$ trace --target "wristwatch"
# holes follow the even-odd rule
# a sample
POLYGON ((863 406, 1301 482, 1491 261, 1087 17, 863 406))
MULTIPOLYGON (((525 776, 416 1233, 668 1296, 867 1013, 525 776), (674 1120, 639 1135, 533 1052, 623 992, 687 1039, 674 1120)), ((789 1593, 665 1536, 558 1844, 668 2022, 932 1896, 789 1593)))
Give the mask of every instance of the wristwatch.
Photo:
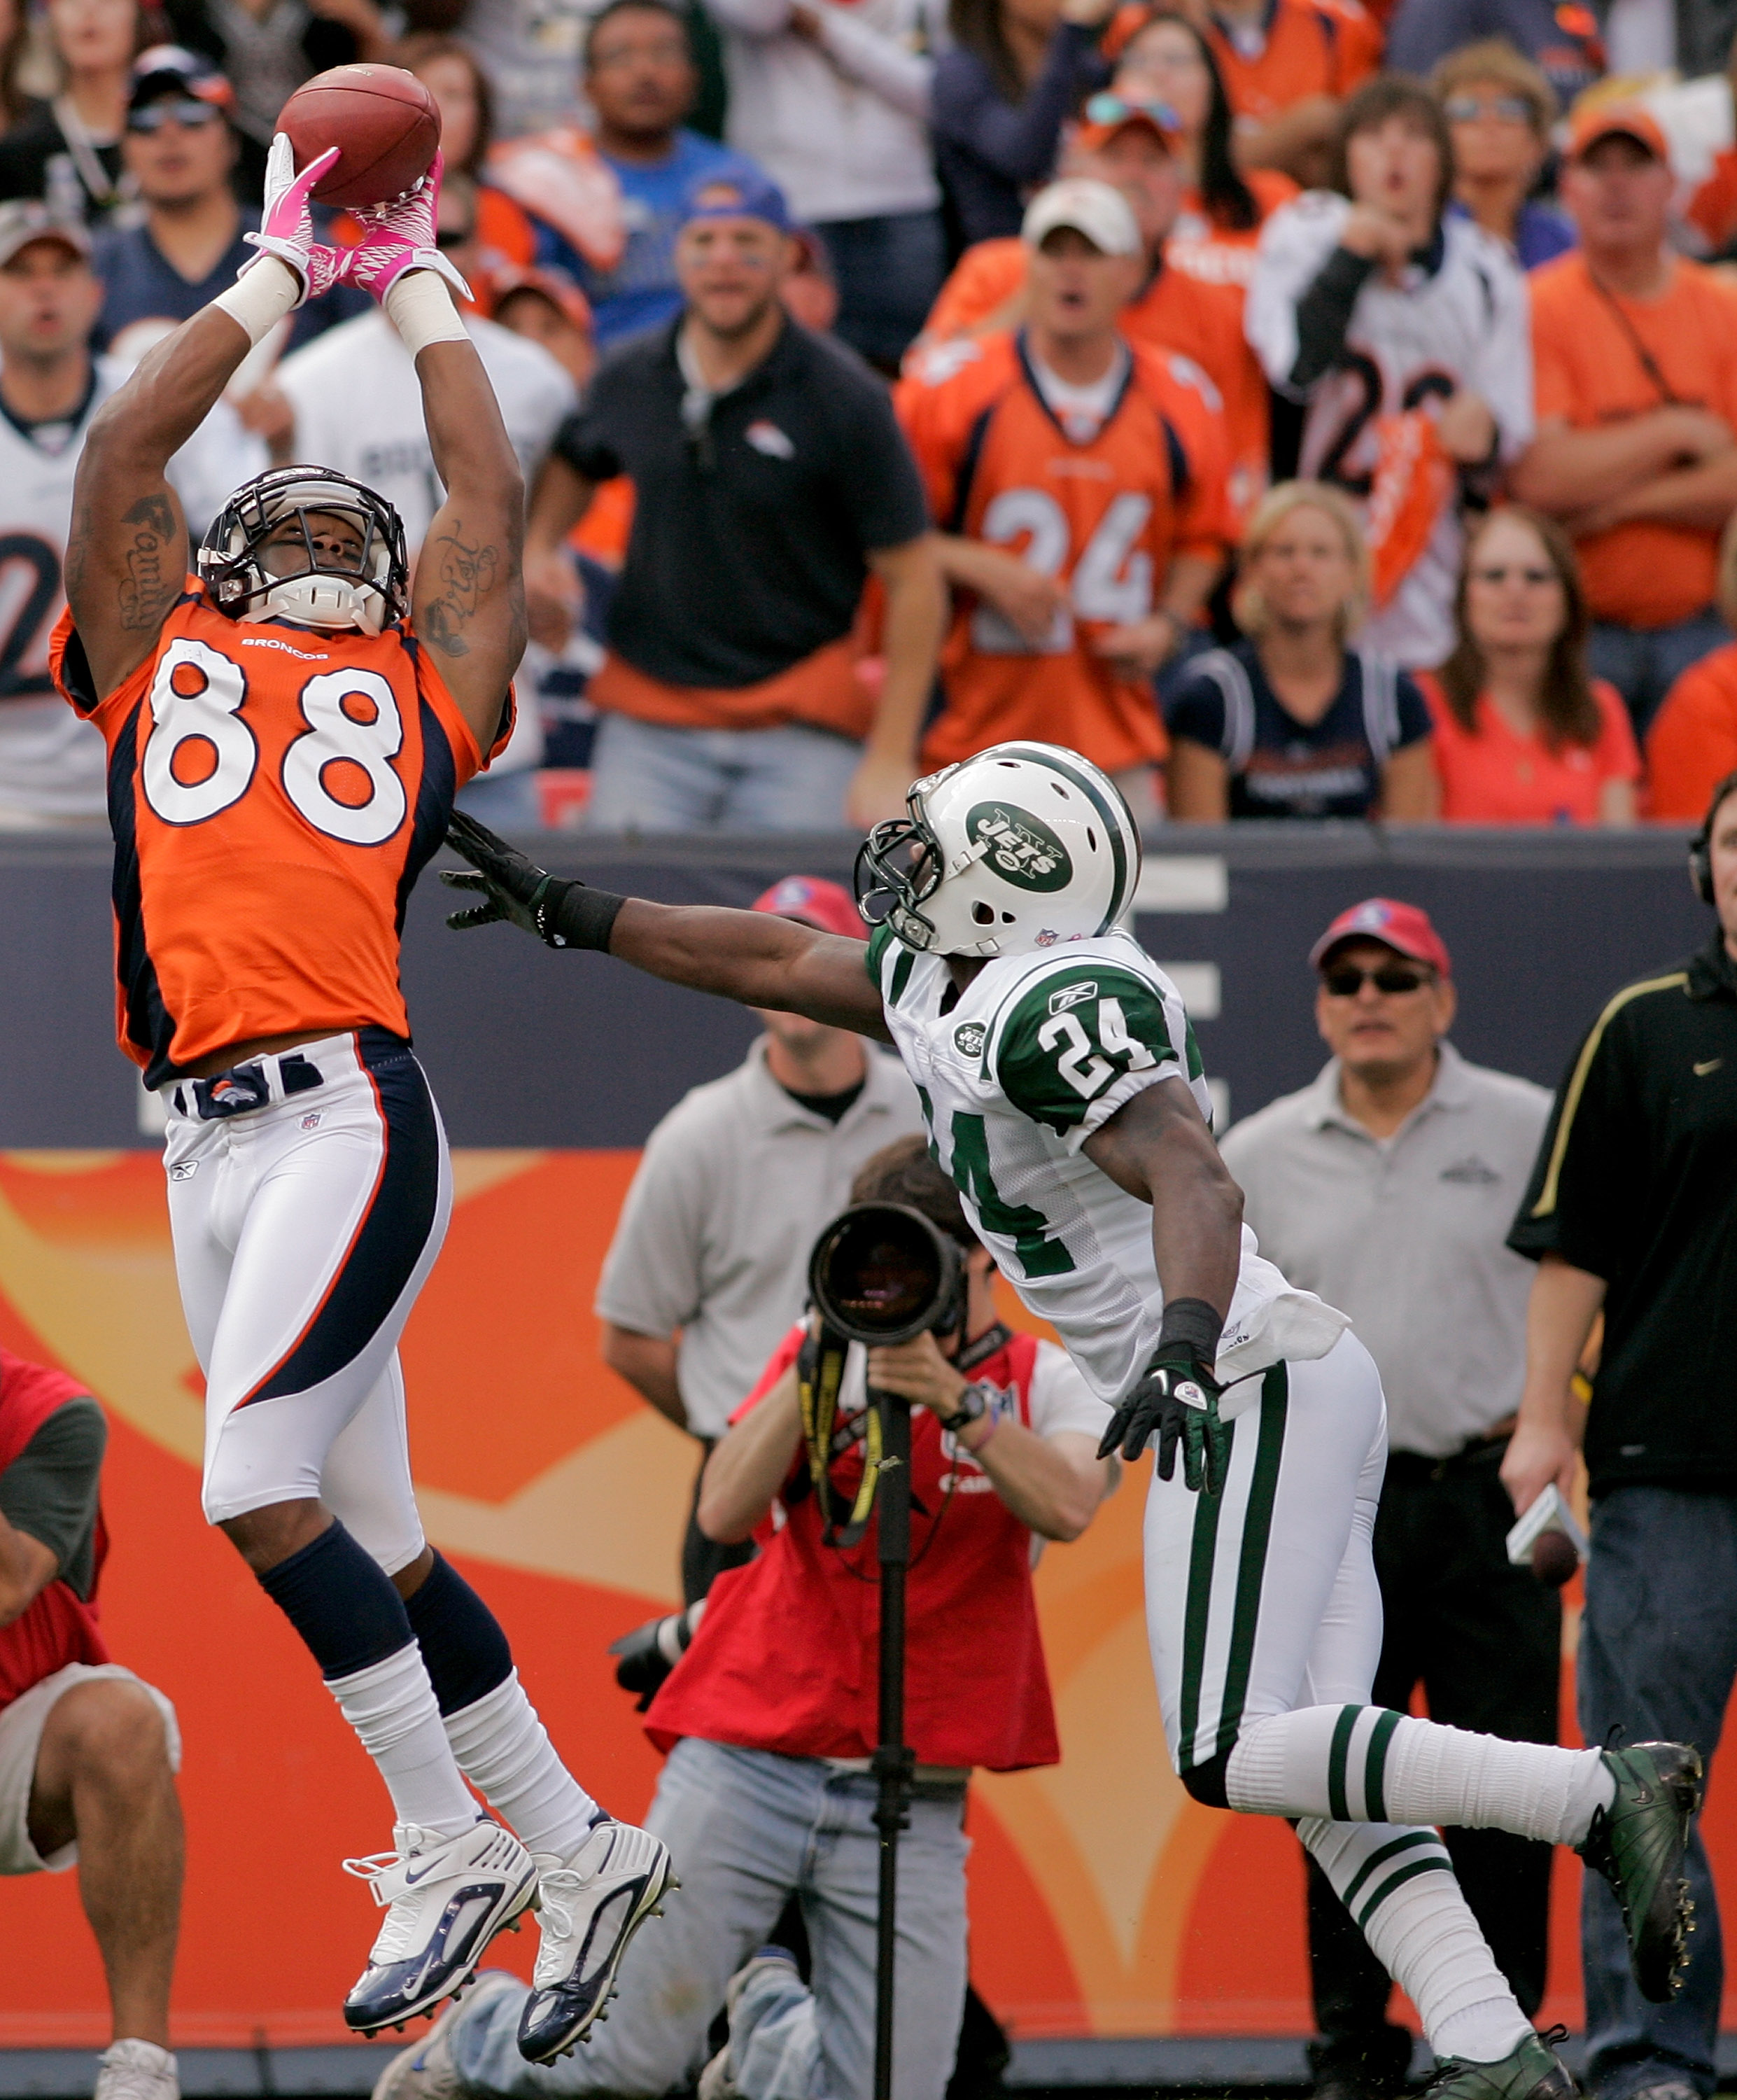
POLYGON ((956 1436, 985 1417, 990 1410, 991 1390, 981 1382, 973 1382, 966 1386, 961 1396, 959 1407, 952 1415, 940 1418, 941 1428, 956 1436))

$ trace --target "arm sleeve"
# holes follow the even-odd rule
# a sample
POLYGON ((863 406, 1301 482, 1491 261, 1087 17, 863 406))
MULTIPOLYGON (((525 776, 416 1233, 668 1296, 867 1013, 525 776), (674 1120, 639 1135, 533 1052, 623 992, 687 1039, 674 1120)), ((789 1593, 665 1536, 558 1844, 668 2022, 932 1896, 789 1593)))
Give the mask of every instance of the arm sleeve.
POLYGON ((606 395, 596 386, 578 409, 562 421, 554 437, 552 450, 585 479, 596 483, 611 480, 626 470, 624 461, 615 448, 606 395))
POLYGON ((932 121, 934 131, 963 148, 1005 179, 1023 184, 1040 182, 1049 174, 1056 158, 1060 130, 1081 73, 1093 51, 1095 32, 1081 25, 1061 22, 1052 34, 1043 68, 1021 104, 1007 104, 979 60, 959 50, 943 59, 935 75, 932 121))
POLYGON ((901 382, 893 397, 896 413, 919 475, 930 515, 938 530, 950 532, 955 500, 955 448, 947 442, 942 402, 937 386, 924 377, 924 369, 932 352, 921 360, 916 374, 901 382))
POLYGON ((1515 1251, 1534 1260, 1552 1251, 1576 1268, 1610 1280, 1618 1265, 1625 1223, 1635 1207, 1631 1137, 1639 1128, 1638 1106, 1629 1074, 1620 994, 1584 1039, 1558 1091, 1529 1183, 1506 1243, 1515 1251))
POLYGON ((1512 461, 1532 442, 1536 423, 1529 291, 1523 273, 1504 255, 1491 258, 1491 283, 1494 302, 1492 320, 1475 368, 1466 382, 1491 410, 1498 426, 1497 457, 1505 463, 1512 461))
POLYGON ((1176 1037, 1187 1026, 1179 1010, 1170 1015, 1157 986, 1120 967, 1082 961, 1043 975, 1017 996, 1007 1018, 994 1024, 990 1051, 995 1081, 1012 1107, 1078 1145, 1140 1087, 1184 1070, 1185 1045, 1176 1037))
POLYGON ((1320 276, 1335 249, 1350 207, 1347 201, 1334 195, 1312 192, 1281 207, 1268 218, 1260 234, 1244 315, 1245 333, 1268 380, 1281 394, 1302 398, 1291 377, 1299 355, 1298 302, 1320 276))
POLYGON ((1069 1431, 1100 1439, 1112 1410, 1093 1394, 1065 1350, 1047 1340, 1039 1340, 1029 1390, 1029 1427, 1033 1433, 1045 1439, 1069 1431))
POLYGON ((19 1457, 0 1474, 0 1515, 15 1529, 37 1540, 54 1555, 59 1572, 66 1573, 96 1521, 101 1464, 106 1444, 106 1423, 95 1400, 80 1396, 66 1401, 42 1422, 19 1457))
POLYGON ((1395 680, 1395 700, 1398 730, 1392 748, 1400 750, 1429 738, 1433 733, 1434 725, 1430 707, 1418 683, 1409 673, 1400 672, 1395 680))
POLYGON ((928 528, 928 510, 917 465, 888 395, 876 382, 861 381, 844 428, 838 479, 844 504, 863 549, 873 550, 902 545, 922 536, 928 528))
POLYGON ((925 54, 912 51, 831 0, 820 0, 821 46, 840 71, 873 92, 890 106, 919 122, 928 121, 934 61, 925 54))
POLYGON ((1227 709, 1223 693, 1217 682, 1208 676, 1195 676, 1182 685, 1164 709, 1166 725, 1172 739, 1181 738, 1222 755, 1227 755, 1227 709))
POLYGON ((681 1123, 668 1118, 652 1134, 631 1186, 599 1278, 594 1310, 602 1319, 637 1333, 666 1339, 697 1317, 703 1295, 703 1252, 706 1199, 705 1154, 686 1135, 681 1123))
POLYGON ((1296 303, 1296 351, 1290 370, 1282 377, 1290 388, 1301 394, 1313 386, 1335 364, 1343 349, 1356 301, 1375 267, 1375 262, 1337 245, 1296 303))

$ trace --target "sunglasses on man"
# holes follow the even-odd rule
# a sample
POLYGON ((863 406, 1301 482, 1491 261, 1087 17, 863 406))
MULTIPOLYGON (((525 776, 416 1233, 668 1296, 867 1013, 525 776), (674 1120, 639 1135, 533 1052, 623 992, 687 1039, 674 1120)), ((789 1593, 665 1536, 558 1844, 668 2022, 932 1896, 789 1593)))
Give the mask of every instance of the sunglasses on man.
POLYGON ((1431 982, 1431 973, 1394 964, 1369 969, 1349 964, 1336 966, 1322 973, 1323 986, 1330 996, 1352 999, 1360 994, 1365 982, 1372 982, 1382 995, 1396 996, 1413 994, 1431 982))
POLYGON ((129 113, 126 129, 148 135, 171 122, 188 129, 201 128, 222 120, 223 112, 213 104, 190 99, 155 101, 129 113))

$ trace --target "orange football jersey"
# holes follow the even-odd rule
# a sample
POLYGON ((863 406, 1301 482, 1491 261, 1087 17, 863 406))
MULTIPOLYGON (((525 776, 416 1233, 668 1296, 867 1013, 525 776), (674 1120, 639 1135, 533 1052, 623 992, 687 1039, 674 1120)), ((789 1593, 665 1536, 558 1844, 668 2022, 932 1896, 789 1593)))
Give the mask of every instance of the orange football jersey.
MULTIPOLYGON (((404 624, 372 638, 275 622, 240 623, 214 610, 197 577, 189 576, 150 656, 107 697, 96 695, 69 611, 63 614, 51 644, 51 665, 61 694, 103 732, 108 750, 108 802, 116 845, 114 887, 119 1042, 153 1087, 214 1052, 244 1041, 301 1032, 335 1033, 369 1023, 408 1035, 399 972, 399 932, 408 890, 443 836, 456 792, 486 761, 438 671, 404 624)), ((496 749, 510 730, 510 705, 496 749)))
MULTIPOLYGON (((1167 247, 1165 264, 1122 312, 1119 325, 1130 340, 1179 354, 1199 367, 1216 391, 1224 415, 1233 524, 1239 528, 1267 488, 1269 447, 1269 399, 1265 377, 1243 332, 1241 289, 1203 282, 1173 267, 1167 247)), ((1017 237, 982 241, 967 249, 940 292, 924 327, 923 346, 960 336, 996 332, 1018 324, 1029 251, 1017 237)))
POLYGON ((1379 68, 1384 42, 1379 25, 1356 0, 1271 0, 1263 30, 1250 37, 1232 36, 1215 16, 1208 16, 1207 34, 1235 117, 1263 125, 1304 98, 1323 94, 1342 99, 1379 68))
POLYGON ((940 344, 921 356, 896 394, 896 406, 925 482, 932 514, 942 532, 988 542, 1069 583, 1069 602, 1041 646, 1029 644, 994 607, 961 590, 941 664, 946 704, 923 745, 925 767, 951 762, 1002 740, 1029 738, 1062 743, 1113 772, 1161 758, 1166 746, 1150 682, 1123 678, 1091 645, 1108 630, 1146 619, 1157 605, 1171 559, 1180 552, 1221 558, 1229 537, 1223 419, 1184 360, 1135 343, 1119 397, 1093 438, 1069 437, 1039 395, 1021 338, 1005 335, 940 344))

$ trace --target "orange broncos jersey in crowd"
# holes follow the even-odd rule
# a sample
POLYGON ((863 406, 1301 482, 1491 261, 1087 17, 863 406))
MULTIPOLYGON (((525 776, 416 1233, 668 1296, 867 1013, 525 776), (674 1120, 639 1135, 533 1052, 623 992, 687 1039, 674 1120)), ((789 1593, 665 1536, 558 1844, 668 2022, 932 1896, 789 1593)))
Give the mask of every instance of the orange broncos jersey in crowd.
POLYGON ((1070 439, 1045 404, 1027 364, 1023 337, 1002 336, 940 344, 921 355, 897 393, 895 404, 924 480, 932 514, 941 531, 988 542, 1069 583, 1070 600, 1042 646, 1029 645, 995 608, 962 590, 941 664, 946 704, 924 743, 923 764, 937 767, 1005 739, 1035 739, 1067 745, 1112 773, 1157 760, 1167 748, 1150 682, 1123 678, 1089 645, 1109 629, 1146 619, 1156 607, 1173 557, 1184 552, 1222 558, 1229 540, 1223 420, 1183 360, 1135 343, 1118 399, 1091 439, 1070 439))
MULTIPOLYGON (((1240 288, 1206 284, 1172 267, 1166 248, 1165 263, 1121 315, 1119 326, 1130 340, 1179 354, 1198 366, 1215 390, 1223 413, 1229 457, 1229 492, 1234 524, 1239 527, 1266 489, 1269 452, 1269 404, 1267 382, 1243 330, 1243 295, 1240 288)), ((1017 324, 1029 251, 1017 237, 981 241, 966 250, 941 290, 924 326, 923 346, 962 336, 996 332, 1017 324)))
POLYGON ((240 623, 215 610, 197 577, 189 576, 151 655, 108 696, 97 695, 68 611, 51 642, 51 668, 64 697, 103 732, 108 750, 108 805, 114 837, 118 1038, 153 1087, 214 1052, 246 1040, 306 1031, 335 1033, 369 1023, 408 1035, 399 972, 399 932, 408 890, 443 836, 456 791, 486 761, 438 671, 404 624, 373 638, 276 622, 240 623))
POLYGON ((1206 30, 1235 117, 1263 125, 1307 97, 1322 94, 1342 99, 1380 68, 1384 40, 1378 24, 1356 0, 1270 0, 1263 32, 1245 41, 1228 34, 1216 16, 1209 16, 1206 30))

